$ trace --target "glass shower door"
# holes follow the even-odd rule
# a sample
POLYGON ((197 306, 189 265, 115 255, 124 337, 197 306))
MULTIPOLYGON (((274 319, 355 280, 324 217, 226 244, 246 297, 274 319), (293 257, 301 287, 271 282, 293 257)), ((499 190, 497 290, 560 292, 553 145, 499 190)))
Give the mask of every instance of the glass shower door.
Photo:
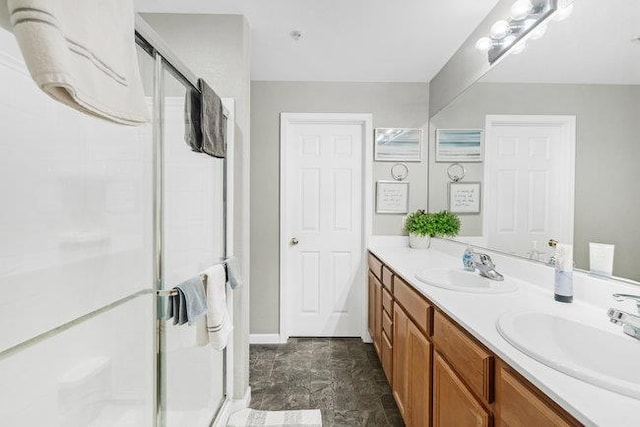
MULTIPOLYGON (((162 284, 164 289, 170 289, 178 283, 197 275, 208 267, 221 261, 224 256, 224 239, 223 160, 192 151, 184 139, 185 127, 184 106, 187 89, 180 79, 175 77, 169 67, 163 70, 164 107, 163 146, 163 229, 162 284)), ((163 368, 160 395, 166 414, 166 426, 171 427, 191 426, 195 427, 208 426, 224 400, 224 353, 214 350, 209 346, 200 347, 196 345, 195 326, 174 326, 172 322, 161 322, 161 355, 163 368)))

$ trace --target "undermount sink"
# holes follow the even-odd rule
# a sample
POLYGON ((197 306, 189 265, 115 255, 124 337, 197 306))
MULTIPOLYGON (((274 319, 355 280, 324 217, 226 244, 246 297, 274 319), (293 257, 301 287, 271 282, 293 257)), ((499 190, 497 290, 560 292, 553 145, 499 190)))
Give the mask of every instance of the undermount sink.
POLYGON ((485 293, 492 294, 507 293, 515 291, 517 287, 515 280, 507 277, 502 281, 491 280, 481 276, 477 273, 459 269, 433 268, 435 269, 428 269, 416 274, 417 279, 427 284, 443 288, 461 292, 476 293, 485 293))
POLYGON ((640 359, 640 341, 619 333, 613 332, 554 314, 534 311, 503 314, 496 323, 499 333, 512 345, 527 355, 552 368, 571 376, 600 387, 635 398, 640 399, 640 370, 638 366, 640 359))

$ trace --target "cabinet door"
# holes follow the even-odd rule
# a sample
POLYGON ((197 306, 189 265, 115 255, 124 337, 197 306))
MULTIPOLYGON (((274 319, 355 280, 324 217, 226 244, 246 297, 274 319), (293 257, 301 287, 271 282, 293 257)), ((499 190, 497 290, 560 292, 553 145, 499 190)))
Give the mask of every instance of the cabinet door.
POLYGON ((393 378, 392 370, 393 362, 392 349, 393 347, 386 333, 383 330, 382 334, 381 347, 381 359, 383 370, 390 384, 392 384, 392 376, 393 378))
POLYGON ((434 357, 433 382, 433 416, 434 426, 448 427, 452 426, 461 427, 478 427, 489 426, 490 420, 490 415, 471 393, 451 368, 436 351, 434 357))
POLYGON ((382 286, 381 282, 374 277, 374 291, 375 295, 374 308, 374 346, 377 352, 379 357, 381 357, 382 335, 382 309, 383 311, 382 302, 382 286))
POLYGON ((407 342, 408 324, 409 320, 407 316, 398 304, 394 304, 393 313, 393 333, 394 337, 393 354, 393 377, 392 391, 393 395, 403 419, 407 422, 407 413, 406 413, 408 389, 408 363, 407 342))
POLYGON ((370 269, 368 275, 368 331, 373 341, 374 338, 375 322, 375 279, 370 269))
POLYGON ((519 427, 536 426, 543 426, 566 427, 580 424, 571 424, 566 420, 551 406, 529 389, 525 384, 503 367, 502 367, 499 374, 498 387, 500 397, 498 423, 499 426, 519 427))
POLYGON ((410 320, 407 325, 407 331, 406 346, 408 369, 408 420, 407 424, 411 427, 427 427, 430 425, 429 420, 429 412, 431 400, 430 380, 431 366, 431 345, 418 327, 410 320))

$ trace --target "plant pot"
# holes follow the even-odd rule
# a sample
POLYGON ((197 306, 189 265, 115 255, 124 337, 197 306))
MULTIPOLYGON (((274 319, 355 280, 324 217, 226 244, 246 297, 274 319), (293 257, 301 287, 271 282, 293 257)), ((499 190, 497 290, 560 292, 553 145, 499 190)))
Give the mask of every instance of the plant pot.
POLYGON ((431 239, 430 235, 421 235, 413 233, 409 233, 409 247, 416 249, 426 249, 430 247, 431 239))

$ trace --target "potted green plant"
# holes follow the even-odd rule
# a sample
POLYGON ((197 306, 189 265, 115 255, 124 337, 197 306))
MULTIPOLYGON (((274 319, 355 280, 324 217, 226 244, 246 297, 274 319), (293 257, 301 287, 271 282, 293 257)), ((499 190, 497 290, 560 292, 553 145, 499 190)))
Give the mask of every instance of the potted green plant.
POLYGON ((405 230, 409 235, 409 241, 410 247, 424 249, 430 247, 431 237, 435 236, 446 237, 453 237, 458 234, 460 227, 460 220, 457 215, 447 211, 442 211, 435 213, 429 213, 424 210, 418 210, 408 215, 405 221, 405 230))

